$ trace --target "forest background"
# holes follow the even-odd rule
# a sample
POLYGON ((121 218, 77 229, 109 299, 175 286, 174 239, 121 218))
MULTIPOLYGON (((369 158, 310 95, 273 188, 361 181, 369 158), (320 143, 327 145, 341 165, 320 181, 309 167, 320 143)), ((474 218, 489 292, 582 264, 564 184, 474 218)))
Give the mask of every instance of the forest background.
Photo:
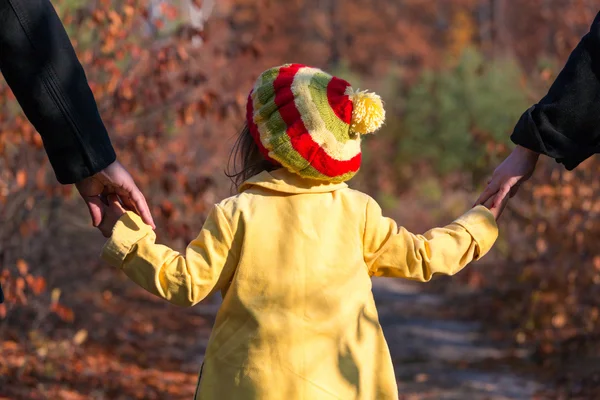
MULTIPOLYGON (((452 220, 469 208, 495 168, 513 147, 508 137, 521 114, 543 96, 600 9, 592 0, 220 0, 216 1, 100 0, 54 0, 54 4, 76 48, 121 162, 131 171, 151 205, 161 241, 181 249, 196 236, 211 205, 231 193, 231 184, 224 174, 230 150, 243 120, 247 93, 258 73, 271 66, 293 61, 317 66, 382 95, 389 116, 383 131, 365 140, 363 169, 349 184, 374 196, 390 216, 409 229, 421 232, 452 220)), ((213 321, 210 304, 200 311, 178 309, 154 299, 98 259, 103 239, 90 225, 86 210, 72 186, 59 186, 46 159, 40 137, 24 117, 8 86, 0 81, 0 280, 8 299, 0 308, 0 399, 191 398, 204 345, 213 321)), ((570 398, 599 398, 600 354, 600 188, 598 160, 594 156, 572 173, 543 156, 534 175, 513 200, 502 218, 500 241, 488 257, 452 278, 438 278, 418 290, 445 295, 451 319, 478 321, 486 336, 515 350, 496 362, 518 373, 534 374, 547 385, 547 393, 570 398)))

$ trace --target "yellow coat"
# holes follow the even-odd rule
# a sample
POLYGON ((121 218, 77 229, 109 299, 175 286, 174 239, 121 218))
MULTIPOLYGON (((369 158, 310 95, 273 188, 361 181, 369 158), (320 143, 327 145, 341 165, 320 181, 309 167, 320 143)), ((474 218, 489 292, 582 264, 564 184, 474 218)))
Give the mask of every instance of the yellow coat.
POLYGON ((263 172, 243 184, 238 195, 224 200, 213 208, 201 232, 183 255, 155 242, 155 233, 133 213, 126 213, 115 226, 112 237, 103 248, 103 258, 126 273, 135 282, 148 291, 177 305, 192 306, 218 290, 222 291, 223 299, 209 342, 195 399, 236 400, 250 399, 281 400, 358 399, 398 399, 397 388, 391 357, 379 321, 372 293, 371 276, 383 276, 428 281, 434 273, 450 275, 457 273, 468 263, 483 256, 497 239, 497 226, 492 214, 482 206, 475 207, 446 227, 433 229, 423 235, 414 235, 383 216, 379 205, 367 195, 349 188, 345 183, 331 184, 307 181, 281 169, 270 173, 263 172))

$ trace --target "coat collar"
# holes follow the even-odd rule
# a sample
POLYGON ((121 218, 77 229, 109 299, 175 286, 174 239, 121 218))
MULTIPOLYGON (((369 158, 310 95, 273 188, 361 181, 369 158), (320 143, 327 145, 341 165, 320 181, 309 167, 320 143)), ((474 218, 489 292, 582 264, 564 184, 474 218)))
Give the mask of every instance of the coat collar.
POLYGON ((270 172, 264 171, 252 177, 246 181, 239 187, 238 192, 242 192, 250 189, 254 187, 264 188, 272 191, 289 194, 312 193, 323 193, 330 192, 348 187, 346 183, 331 183, 306 179, 287 171, 284 167, 270 172))

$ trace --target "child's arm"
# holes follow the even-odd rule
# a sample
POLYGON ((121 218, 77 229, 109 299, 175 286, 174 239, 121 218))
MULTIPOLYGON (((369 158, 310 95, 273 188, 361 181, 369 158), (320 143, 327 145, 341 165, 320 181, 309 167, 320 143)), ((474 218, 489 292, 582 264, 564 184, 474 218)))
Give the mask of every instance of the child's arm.
MULTIPOLYGON (((194 305, 226 285, 232 278, 237 262, 231 248, 233 237, 228 221, 219 207, 215 206, 211 211, 198 237, 189 244, 184 255, 163 245, 155 244, 156 236, 151 227, 143 223, 139 216, 132 212, 128 212, 120 216, 112 231, 112 235, 103 248, 102 258, 110 264, 123 270, 127 276, 147 291, 177 305, 184 306, 194 305)), ((110 210, 116 207, 112 204, 110 210)))
POLYGON ((372 276, 400 277, 420 281, 429 281, 434 273, 454 275, 472 261, 480 258, 489 251, 497 238, 498 232, 496 220, 502 209, 492 212, 483 206, 475 207, 450 224, 442 228, 435 228, 422 235, 415 235, 400 227, 390 218, 383 217, 381 209, 375 201, 370 199, 367 206, 364 239, 364 258, 372 276))

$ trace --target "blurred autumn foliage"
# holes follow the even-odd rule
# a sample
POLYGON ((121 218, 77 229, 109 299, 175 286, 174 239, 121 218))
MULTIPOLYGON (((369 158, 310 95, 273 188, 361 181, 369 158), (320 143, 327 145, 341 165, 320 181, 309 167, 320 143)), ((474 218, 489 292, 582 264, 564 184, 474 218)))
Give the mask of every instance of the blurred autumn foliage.
MULTIPOLYGON (((142 0, 55 0, 55 5, 78 53, 121 162, 131 171, 151 204, 162 241, 181 249, 198 233, 208 207, 231 191, 222 173, 236 134, 243 122, 245 99, 255 76, 265 68, 286 62, 300 62, 322 67, 382 94, 389 112, 386 128, 366 144, 363 170, 351 184, 377 197, 391 215, 409 218, 397 222, 424 229, 466 211, 487 176, 511 148, 508 136, 520 113, 542 96, 595 15, 598 6, 589 1, 563 0, 401 0, 293 0, 146 1, 142 0), (460 199, 451 205, 449 193, 460 199)), ((0 86, 0 281, 8 299, 0 308, 0 394, 15 398, 165 398, 189 398, 194 389, 198 360, 188 358, 200 331, 209 332, 211 318, 186 310, 175 310, 140 293, 119 274, 96 260, 103 239, 89 228, 84 209, 72 187, 57 185, 42 148, 41 139, 22 114, 4 81, 0 86), (116 366, 108 354, 119 354, 126 366, 116 366), (143 370, 159 363, 164 371, 143 370)), ((600 358, 600 251, 598 246, 600 201, 599 164, 592 158, 571 174, 553 162, 543 159, 532 181, 524 186, 503 218, 500 243, 485 268, 474 268, 456 278, 478 290, 478 300, 467 307, 469 317, 483 320, 518 346, 534 346, 534 359, 555 377, 564 395, 600 397, 598 368, 593 368, 600 358)))

